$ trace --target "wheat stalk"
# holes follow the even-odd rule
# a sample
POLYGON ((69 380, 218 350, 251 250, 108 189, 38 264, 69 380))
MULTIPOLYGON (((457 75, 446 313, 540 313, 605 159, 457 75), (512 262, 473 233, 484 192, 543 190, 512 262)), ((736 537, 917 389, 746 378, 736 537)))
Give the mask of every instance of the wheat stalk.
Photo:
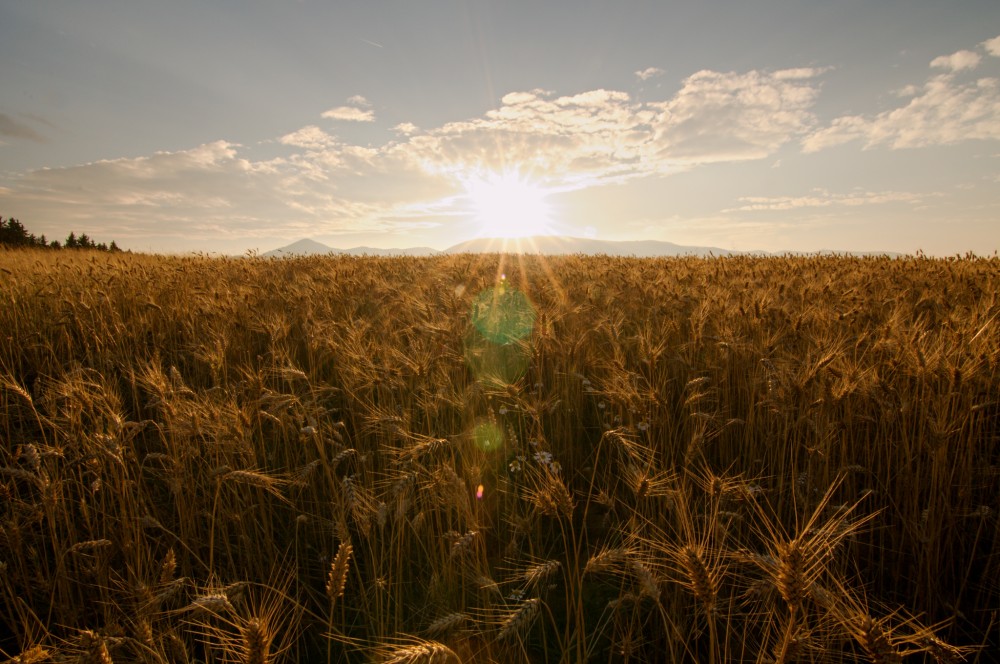
POLYGON ((416 645, 406 646, 389 651, 382 660, 382 664, 462 664, 456 653, 442 643, 431 641, 427 641, 416 645))
POLYGON ((456 630, 463 626, 469 622, 469 618, 468 614, 460 612, 453 612, 435 620, 426 628, 425 632, 428 636, 435 637, 440 637, 456 630))
POLYGON ((334 560, 331 563, 326 585, 326 593, 332 603, 344 595, 349 566, 350 558, 353 552, 353 546, 348 542, 342 542, 338 547, 334 560))
POLYGON ((541 600, 537 598, 531 598, 523 601, 517 609, 512 613, 502 622, 497 635, 497 640, 502 641, 510 639, 519 638, 527 631, 539 613, 541 605, 541 600))
POLYGON ((241 629, 243 657, 243 664, 267 664, 270 660, 270 647, 273 637, 269 632, 267 622, 261 618, 249 618, 241 629))
POLYGON ((699 545, 690 544, 683 546, 680 550, 681 565, 687 574, 689 587, 708 615, 713 615, 715 611, 719 584, 718 574, 708 565, 703 547, 699 545))

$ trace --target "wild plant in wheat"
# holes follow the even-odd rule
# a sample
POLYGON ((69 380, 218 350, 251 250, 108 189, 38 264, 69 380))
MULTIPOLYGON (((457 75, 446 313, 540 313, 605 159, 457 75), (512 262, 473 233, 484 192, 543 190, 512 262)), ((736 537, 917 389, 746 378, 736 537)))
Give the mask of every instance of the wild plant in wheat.
POLYGON ((1000 643, 1000 433, 1000 263, 995 259, 797 257, 643 260, 622 258, 475 256, 266 260, 24 251, 0 252, 0 655, 11 662, 701 662, 996 661, 1000 643))

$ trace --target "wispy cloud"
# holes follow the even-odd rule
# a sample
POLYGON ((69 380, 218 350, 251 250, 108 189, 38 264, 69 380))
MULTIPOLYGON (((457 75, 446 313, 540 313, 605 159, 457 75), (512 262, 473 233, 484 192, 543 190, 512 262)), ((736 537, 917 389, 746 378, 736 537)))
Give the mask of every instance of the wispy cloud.
POLYGON ((4 136, 12 138, 25 139, 37 142, 45 142, 45 138, 30 126, 13 118, 6 114, 0 113, 0 136, 4 136))
POLYGON ((975 69, 981 61, 982 56, 972 51, 966 50, 962 50, 950 55, 939 56, 931 61, 930 67, 946 69, 953 71, 958 71, 975 69))
POLYGON ((654 123, 659 156, 668 159, 682 159, 700 163, 763 158, 788 141, 802 135, 813 127, 815 119, 810 110, 818 95, 818 88, 812 80, 823 71, 818 69, 794 69, 775 72, 722 73, 702 70, 686 79, 680 92, 670 101, 649 105, 661 111, 654 123))
POLYGON ((991 39, 982 42, 981 46, 991 55, 996 57, 1000 57, 1000 35, 991 39))
POLYGON ((61 237, 74 230, 84 230, 96 238, 111 237, 125 245, 142 246, 144 242, 156 242, 157 246, 183 245, 191 249, 201 241, 281 236, 308 227, 311 233, 334 233, 351 227, 360 219, 368 219, 373 228, 378 228, 378 215, 392 207, 342 194, 325 179, 335 168, 301 156, 255 161, 240 157, 241 146, 219 141, 187 150, 157 153, 147 157, 101 161, 68 168, 46 169, 27 173, 4 194, 5 206, 26 211, 22 216, 43 221, 50 237, 61 237))
POLYGON ((408 122, 403 122, 393 127, 393 131, 405 135, 410 135, 417 132, 419 129, 415 124, 408 122))
POLYGON ((370 110, 366 110, 347 106, 341 106, 327 110, 321 114, 321 118, 343 121, 366 122, 373 122, 375 118, 374 112, 370 110))
POLYGON ((743 197, 738 199, 743 205, 723 210, 723 212, 778 211, 838 206, 853 207, 891 203, 905 203, 918 204, 924 201, 930 195, 899 191, 854 191, 847 193, 834 193, 822 188, 818 188, 803 196, 743 197))
POLYGON ((804 152, 813 152, 855 140, 863 140, 866 148, 887 144, 891 149, 912 148, 952 144, 974 139, 1000 139, 1000 80, 993 78, 982 78, 964 83, 957 80, 954 74, 944 74, 931 77, 905 106, 882 112, 872 117, 858 116, 843 116, 834 120, 830 125, 813 133, 803 140, 804 152))
POLYGON ((322 118, 342 121, 363 122, 373 122, 375 119, 374 111, 369 108, 371 105, 366 98, 360 95, 356 95, 349 98, 347 101, 349 105, 332 108, 320 114, 322 118))
MULTIPOLYGON (((909 99, 905 105, 870 116, 858 115, 841 116, 804 138, 802 142, 803 151, 809 153, 856 140, 863 140, 865 149, 885 145, 893 149, 912 148, 953 144, 968 140, 1000 140, 1000 80, 989 77, 963 81, 960 74, 977 68, 982 58, 977 52, 964 50, 936 58, 929 65, 934 68, 947 69, 948 73, 932 75, 922 86, 908 85, 896 91, 897 96, 909 99)), ((992 55, 1000 54, 1000 36, 980 44, 992 55)))
POLYGON ((635 72, 635 76, 639 79, 643 81, 662 75, 665 71, 661 69, 656 67, 651 67, 641 70, 635 72))
POLYGON ((811 129, 815 121, 809 110, 819 91, 812 79, 820 70, 801 69, 775 72, 722 73, 703 70, 686 79, 678 93, 664 102, 637 102, 626 92, 601 89, 561 97, 542 90, 509 93, 502 98, 500 107, 476 119, 451 123, 416 136, 398 147, 431 172, 447 174, 471 173, 515 167, 555 188, 567 189, 655 174, 669 174, 703 163, 762 158, 811 129))
POLYGON ((336 144, 336 139, 315 125, 310 125, 283 136, 279 139, 282 144, 305 148, 312 150, 330 148, 336 144))
MULTIPOLYGON (((712 162, 763 158, 809 131, 816 123, 809 109, 818 95, 817 70, 799 69, 774 72, 699 72, 685 79, 676 93, 659 101, 638 101, 624 91, 597 89, 562 96, 542 89, 505 94, 497 107, 477 117, 425 129, 406 122, 395 125, 395 138, 377 146, 351 145, 316 125, 307 125, 276 139, 287 155, 257 160, 251 148, 220 141, 187 150, 31 172, 11 181, 2 195, 3 207, 48 224, 54 237, 82 227, 97 238, 114 228, 114 238, 126 243, 170 236, 180 245, 222 233, 230 237, 295 237, 307 233, 314 236, 456 223, 464 181, 491 171, 516 170, 552 189, 564 191, 681 171, 712 162)), ((368 100, 359 96, 321 114, 325 119, 374 121, 368 100)))

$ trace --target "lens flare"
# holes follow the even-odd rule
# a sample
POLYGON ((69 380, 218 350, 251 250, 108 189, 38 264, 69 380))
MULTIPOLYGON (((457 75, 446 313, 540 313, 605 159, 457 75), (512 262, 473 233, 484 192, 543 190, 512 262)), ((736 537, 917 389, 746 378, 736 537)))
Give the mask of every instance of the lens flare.
POLYGON ((483 337, 496 344, 508 344, 530 335, 535 323, 536 315, 534 308, 524 293, 515 289, 508 289, 503 281, 497 287, 485 290, 476 297, 472 305, 471 317, 473 325, 483 337))
POLYGON ((545 235, 551 232, 551 208, 547 199, 550 192, 526 179, 516 172, 489 173, 484 177, 472 177, 465 180, 466 194, 471 204, 472 210, 484 236, 500 238, 519 238, 534 235, 545 235))
POLYGON ((476 445, 483 451, 490 452, 501 449, 503 445, 503 437, 501 432, 497 426, 490 422, 484 422, 475 427, 473 434, 473 439, 476 445))

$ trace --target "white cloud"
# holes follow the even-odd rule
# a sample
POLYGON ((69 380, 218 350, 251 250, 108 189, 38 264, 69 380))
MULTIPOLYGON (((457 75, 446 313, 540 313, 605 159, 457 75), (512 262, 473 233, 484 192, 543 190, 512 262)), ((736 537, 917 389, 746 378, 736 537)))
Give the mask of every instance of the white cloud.
POLYGON ((373 110, 365 110, 350 106, 341 106, 327 110, 321 114, 321 118, 343 121, 366 122, 372 122, 376 119, 373 110))
MULTIPOLYGON (((974 80, 962 79, 963 74, 977 68, 983 57, 972 50, 961 50, 950 55, 937 57, 929 63, 932 68, 949 70, 945 73, 933 75, 921 86, 907 85, 895 91, 896 96, 907 100, 904 105, 870 116, 856 115, 842 116, 807 136, 802 142, 803 151, 809 153, 856 140, 863 140, 865 149, 885 144, 893 149, 955 144, 967 140, 1000 140, 1000 79, 985 77, 974 80)), ((992 55, 1000 55, 1000 36, 980 43, 992 55)))
POLYGON ((772 75, 775 80, 797 80, 814 78, 830 70, 830 67, 825 67, 821 68, 795 68, 776 71, 772 75))
POLYGON ((415 133, 420 130, 415 124, 408 122, 403 122, 393 127, 393 131, 405 135, 410 135, 415 133))
POLYGON ((362 95, 355 95, 347 99, 348 104, 355 106, 367 107, 371 106, 370 102, 362 95))
POLYGON ((816 99, 819 90, 809 82, 821 70, 797 69, 770 73, 753 71, 741 74, 701 71, 686 79, 680 92, 671 101, 651 105, 662 111, 655 123, 657 141, 661 155, 674 159, 685 159, 695 162, 753 159, 765 157, 786 142, 808 131, 816 121, 810 110, 816 99))
POLYGON ((764 158, 784 143, 805 133, 815 122, 809 110, 818 92, 810 78, 820 70, 801 69, 778 72, 725 73, 702 71, 686 79, 681 90, 668 101, 645 103, 633 100, 627 92, 599 89, 561 97, 543 90, 511 92, 503 96, 500 107, 477 118, 432 129, 396 147, 430 172, 453 175, 514 167, 552 187, 566 189, 650 175, 677 172, 698 163, 764 158))
POLYGON ((636 71, 635 74, 636 77, 643 81, 662 75, 664 72, 662 69, 654 67, 650 67, 643 70, 636 71))
POLYGON ((650 170, 650 164, 644 163, 652 138, 650 123, 656 114, 632 101, 626 92, 595 90, 575 95, 558 97, 538 90, 530 92, 518 92, 505 95, 500 106, 479 118, 446 124, 413 137, 396 148, 428 171, 458 178, 488 171, 516 168, 525 175, 542 180, 551 186, 572 187, 583 181, 606 180, 650 170))
POLYGON ((996 57, 1000 57, 1000 35, 991 39, 985 41, 981 44, 989 54, 996 57))
POLYGON ((280 138, 280 142, 283 144, 315 150, 330 147, 336 144, 336 139, 315 125, 309 125, 291 133, 285 135, 280 138))
POLYGON ((327 180, 315 178, 316 170, 328 175, 331 169, 301 157, 253 162, 240 156, 241 146, 219 141, 187 150, 159 153, 146 157, 95 162, 69 168, 44 169, 27 173, 3 194, 4 206, 24 211, 22 216, 41 222, 48 237, 65 237, 71 231, 85 231, 96 239, 115 239, 121 246, 168 248, 198 246, 199 241, 217 241, 228 237, 245 243, 257 237, 284 235, 305 224, 314 232, 332 232, 355 225, 358 219, 375 219, 392 205, 362 200, 338 191, 327 180))
POLYGON ((837 206, 854 207, 890 203, 920 203, 929 195, 897 191, 882 191, 876 192, 856 191, 844 194, 833 193, 821 188, 804 196, 742 197, 738 199, 743 205, 723 210, 723 213, 755 211, 780 211, 800 209, 837 206))
POLYGON ((812 152, 858 139, 864 140, 866 148, 885 144, 894 149, 953 144, 970 139, 1000 139, 1000 80, 993 78, 983 78, 963 83, 957 81, 954 74, 942 74, 930 78, 918 93, 904 106, 880 113, 870 118, 859 116, 846 116, 835 119, 828 127, 818 130, 803 141, 804 152, 812 152))
POLYGON ((963 50, 946 56, 940 56, 931 61, 930 66, 932 67, 946 69, 957 72, 968 69, 970 70, 976 68, 979 64, 981 60, 981 56, 973 51, 963 50))
MULTIPOLYGON (((180 246, 223 234, 247 242, 259 237, 294 237, 449 223, 461 212, 462 181, 490 171, 515 170, 545 186, 561 191, 690 169, 699 163, 764 157, 813 126, 809 108, 815 98, 814 69, 781 72, 724 73, 704 71, 687 78, 677 93, 661 102, 641 102, 622 91, 597 89, 561 96, 545 90, 516 91, 504 96, 498 107, 478 117, 423 129, 405 121, 395 126, 396 138, 375 147, 348 144, 313 124, 302 127, 277 139, 292 152, 280 158, 253 159, 253 149, 221 141, 181 151, 27 173, 7 183, 0 200, 2 207, 39 222, 51 237, 65 236, 71 230, 84 230, 99 239, 109 234, 125 247, 170 236, 180 246)), ((325 111, 323 118, 372 122, 367 100, 351 98, 351 105, 325 111)))

